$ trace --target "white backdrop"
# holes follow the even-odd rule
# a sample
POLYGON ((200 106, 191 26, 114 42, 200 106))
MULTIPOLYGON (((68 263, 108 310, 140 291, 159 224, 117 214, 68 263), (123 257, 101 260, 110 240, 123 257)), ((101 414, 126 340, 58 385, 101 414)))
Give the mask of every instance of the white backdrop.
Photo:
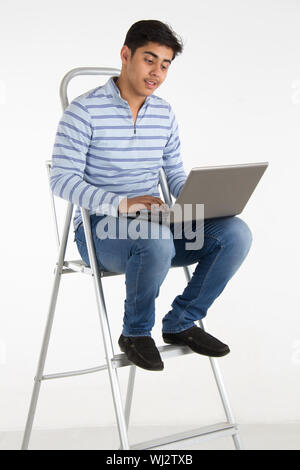
MULTIPOLYGON (((158 19, 169 23, 184 40, 185 50, 173 63, 166 81, 156 93, 170 102, 176 113, 179 124, 184 164, 187 171, 196 166, 269 161, 270 165, 241 217, 249 224, 254 238, 251 250, 245 262, 209 311, 207 319, 209 331, 231 346, 232 353, 219 361, 237 420, 242 423, 265 422, 290 422, 300 419, 300 361, 298 196, 299 176, 300 71, 299 52, 300 30, 300 2, 295 0, 200 0, 183 3, 177 0, 142 2, 135 0, 110 2, 67 0, 44 2, 36 0, 2 0, 0 10, 1 65, 0 80, 1 144, 1 242, 0 417, 0 430, 21 429, 25 423, 48 307, 56 258, 56 249, 51 217, 46 173, 44 161, 50 158, 57 125, 61 114, 58 87, 62 76, 72 68, 80 66, 101 66, 122 67, 119 54, 127 31, 133 22, 143 19, 158 19)), ((223 416, 207 358, 195 355, 167 360, 164 372, 156 373, 138 370, 132 420, 136 424, 189 424, 210 423, 223 416)), ((91 278, 74 274, 63 277, 45 373, 97 366, 104 358, 91 278)), ((104 425, 115 423, 108 379, 105 373, 47 382, 42 385, 35 426, 47 428, 104 425)), ((157 319, 153 334, 157 344, 161 344, 161 320, 175 296, 183 290, 185 284, 184 271, 177 269, 169 272, 157 302, 157 319)), ((120 334, 123 312, 124 280, 122 276, 104 281, 115 344, 120 334)), ((99 84, 99 79, 78 79, 71 88, 71 98, 99 84)), ((128 369, 119 371, 124 391, 128 369)), ((69 253, 78 257, 75 245, 69 253)))

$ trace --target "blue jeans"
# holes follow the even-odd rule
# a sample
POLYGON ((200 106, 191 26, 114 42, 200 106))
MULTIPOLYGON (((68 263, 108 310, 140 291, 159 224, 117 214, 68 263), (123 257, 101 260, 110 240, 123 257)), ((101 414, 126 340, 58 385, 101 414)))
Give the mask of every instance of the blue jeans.
MULTIPOLYGON (((90 219, 92 232, 98 265, 102 270, 125 274, 126 298, 124 305, 123 336, 150 336, 155 320, 155 300, 159 294, 160 287, 166 276, 171 266, 187 266, 197 263, 191 279, 185 288, 181 295, 177 295, 172 303, 172 308, 163 318, 162 327, 163 333, 171 333, 180 332, 194 326, 194 322, 206 316, 207 310, 224 289, 228 282, 238 269, 248 254, 252 241, 252 234, 247 224, 237 216, 224 217, 205 220, 203 246, 199 249, 186 249, 186 241, 190 243, 192 239, 174 237, 174 228, 172 224, 168 227, 160 224, 157 238, 122 238, 120 234, 121 226, 130 223, 130 219, 121 217, 116 219, 116 230, 114 238, 99 237, 99 222, 106 216, 92 215, 90 219)), ((83 225, 81 224, 75 232, 75 240, 82 259, 90 266, 83 225)), ((152 222, 143 221, 150 232, 152 222)), ((197 229, 194 222, 193 229, 197 229)))

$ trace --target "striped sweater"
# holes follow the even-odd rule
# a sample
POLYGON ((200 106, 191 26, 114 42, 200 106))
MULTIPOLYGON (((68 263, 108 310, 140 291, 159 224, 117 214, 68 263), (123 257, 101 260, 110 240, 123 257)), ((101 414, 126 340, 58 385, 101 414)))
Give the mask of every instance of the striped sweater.
POLYGON ((87 92, 74 99, 66 109, 58 125, 52 158, 51 179, 51 189, 54 194, 71 202, 77 206, 73 223, 75 231, 82 221, 80 207, 87 209, 93 214, 106 214, 117 216, 118 205, 123 198, 144 195, 160 196, 158 188, 160 167, 164 168, 172 196, 177 197, 187 177, 183 167, 180 151, 180 142, 177 122, 171 106, 163 99, 153 94, 147 97, 139 111, 135 124, 128 102, 122 98, 112 76, 105 84, 87 92))

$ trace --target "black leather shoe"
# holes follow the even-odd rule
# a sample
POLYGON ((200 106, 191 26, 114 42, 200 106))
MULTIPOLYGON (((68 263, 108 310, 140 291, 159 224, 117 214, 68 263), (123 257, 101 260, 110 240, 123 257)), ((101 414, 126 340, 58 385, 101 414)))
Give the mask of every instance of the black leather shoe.
POLYGON ((179 333, 163 333, 163 338, 164 342, 170 344, 185 345, 190 347, 196 353, 212 357, 219 357, 224 356, 230 352, 229 346, 223 343, 202 329, 196 326, 192 327, 179 333))
POLYGON ((125 353, 128 359, 136 365, 144 369, 154 371, 158 371, 163 370, 164 366, 159 352, 152 337, 146 336, 128 337, 121 335, 118 342, 121 351, 125 353))

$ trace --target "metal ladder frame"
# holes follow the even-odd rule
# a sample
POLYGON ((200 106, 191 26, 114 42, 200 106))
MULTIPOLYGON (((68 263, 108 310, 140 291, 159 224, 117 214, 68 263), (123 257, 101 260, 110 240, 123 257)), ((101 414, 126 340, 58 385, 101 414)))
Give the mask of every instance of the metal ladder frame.
MULTIPOLYGON (((50 191, 58 251, 58 258, 55 269, 53 285, 47 320, 42 343, 27 420, 22 443, 22 450, 26 450, 28 447, 40 389, 42 381, 94 373, 99 371, 108 370, 121 447, 123 450, 185 448, 188 444, 192 445, 201 440, 231 435, 237 450, 242 448, 237 425, 233 416, 217 360, 211 357, 209 359, 227 421, 185 432, 171 435, 129 446, 128 437, 128 431, 136 368, 127 358, 124 353, 115 355, 102 285, 102 278, 121 274, 100 271, 97 263, 91 231, 89 210, 81 208, 82 217, 90 262, 90 268, 81 260, 66 261, 65 256, 74 204, 68 202, 61 241, 60 240, 54 196, 50 187, 50 191), (44 375, 44 369, 54 316, 60 283, 62 275, 76 272, 90 275, 93 279, 105 353, 106 363, 97 367, 44 375), (130 366, 125 406, 123 407, 117 368, 130 366)), ((84 75, 90 75, 119 76, 121 70, 113 68, 92 67, 86 68, 82 67, 70 70, 63 78, 60 85, 60 97, 63 110, 68 106, 67 88, 70 80, 77 76, 84 75)), ((158 347, 163 360, 169 358, 193 353, 188 347, 169 345, 158 347)), ((160 184, 165 202, 170 205, 172 201, 171 196, 163 169, 160 169, 160 184)), ((183 267, 187 281, 192 278, 188 267, 183 267)), ((51 161, 47 161, 46 165, 50 184, 50 175, 51 161)), ((205 330, 205 321, 199 320, 199 326, 205 330)))

